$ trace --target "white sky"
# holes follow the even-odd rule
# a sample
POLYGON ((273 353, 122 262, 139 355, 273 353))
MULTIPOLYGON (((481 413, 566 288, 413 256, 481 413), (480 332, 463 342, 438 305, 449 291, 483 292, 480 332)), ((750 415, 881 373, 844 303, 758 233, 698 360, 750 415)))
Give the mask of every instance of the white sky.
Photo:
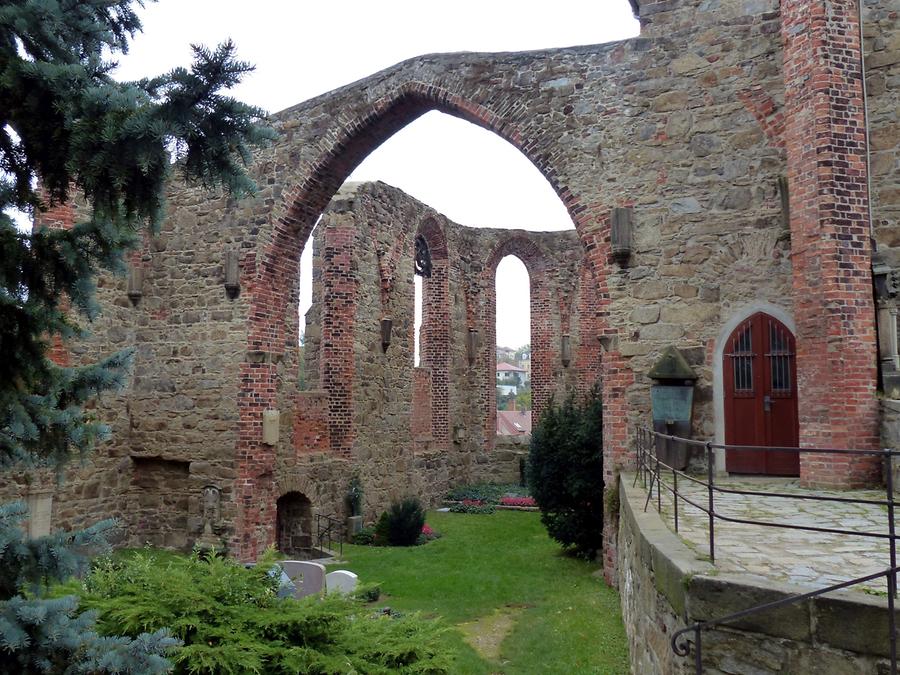
MULTIPOLYGON (((229 37, 235 41, 240 57, 257 67, 234 91, 235 96, 272 113, 349 83, 410 57, 428 53, 456 51, 515 51, 600 43, 638 35, 638 27, 627 0, 556 0, 551 3, 457 0, 446 3, 400 0, 381 2, 350 0, 341 3, 275 0, 162 0, 148 5, 141 14, 145 31, 134 40, 130 53, 121 59, 115 76, 124 80, 154 75, 190 61, 190 43, 201 43, 211 47, 229 37)), ((560 230, 574 227, 564 208, 546 181, 521 153, 494 134, 458 119, 432 111, 385 142, 353 172, 349 180, 381 180, 402 189, 460 224, 538 230, 560 230)), ((498 268, 497 341, 513 348, 530 341, 527 274, 519 261, 506 258, 498 268)), ((309 304, 309 246, 302 260, 301 316, 309 304)))

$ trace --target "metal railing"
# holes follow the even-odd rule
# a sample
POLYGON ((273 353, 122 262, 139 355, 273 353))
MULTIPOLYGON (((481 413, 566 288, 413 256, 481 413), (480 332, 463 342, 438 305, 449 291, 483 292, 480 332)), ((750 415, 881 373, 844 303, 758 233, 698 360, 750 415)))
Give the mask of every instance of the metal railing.
POLYGON ((750 608, 718 619, 698 622, 674 633, 671 640, 672 649, 678 656, 688 656, 693 650, 697 675, 703 673, 701 632, 754 615, 884 577, 886 581, 889 624, 890 674, 897 675, 897 643, 895 611, 898 567, 896 554, 895 507, 892 461, 900 452, 893 450, 856 450, 825 448, 799 448, 728 445, 677 437, 640 427, 637 431, 637 470, 634 483, 641 479, 647 492, 645 512, 653 499, 655 486, 657 509, 662 516, 662 494, 665 489, 672 497, 674 529, 679 531, 679 500, 707 514, 710 561, 715 565, 715 529, 717 520, 741 524, 888 540, 890 566, 883 571, 849 580, 807 593, 750 608), (818 494, 739 489, 715 484, 715 450, 747 450, 798 454, 876 456, 884 460, 885 496, 884 500, 818 494), (888 533, 876 532, 735 517, 716 510, 716 495, 767 497, 878 506, 886 509, 888 533), (705 480, 663 462, 656 451, 658 441, 683 444, 687 447, 703 448, 707 467, 705 480), (707 496, 704 504, 679 489, 679 480, 703 487, 707 496), (692 642, 685 636, 693 632, 692 642))
POLYGON ((322 514, 316 514, 316 534, 317 546, 320 550, 325 549, 332 552, 334 549, 334 543, 337 542, 339 549, 339 556, 343 558, 343 523, 337 518, 333 516, 322 514))

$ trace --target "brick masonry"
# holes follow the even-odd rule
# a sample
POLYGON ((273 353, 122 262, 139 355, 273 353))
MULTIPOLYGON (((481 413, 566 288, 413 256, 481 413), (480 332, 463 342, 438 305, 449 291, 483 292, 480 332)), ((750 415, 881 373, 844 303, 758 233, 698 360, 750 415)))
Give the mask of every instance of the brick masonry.
MULTIPOLYGON (((328 291, 345 315, 319 318, 321 354, 309 355, 321 392, 298 393, 297 304, 300 252, 314 225, 355 165, 390 135, 430 109, 453 114, 496 133, 522 151, 548 181, 571 214, 584 255, 574 277, 583 292, 563 303, 533 283, 534 303, 566 321, 577 315, 576 389, 602 379, 607 482, 632 459, 630 428, 648 418, 650 365, 672 343, 684 351, 698 374, 693 433, 712 438, 715 426, 713 356, 721 326, 754 303, 767 303, 794 317, 798 330, 801 431, 803 444, 864 445, 875 443, 877 408, 865 152, 867 127, 872 146, 871 204, 878 250, 898 262, 898 32, 895 0, 865 1, 864 42, 869 89, 869 127, 863 115, 855 2, 812 0, 646 0, 641 3, 641 37, 602 45, 508 54, 446 54, 417 57, 272 116, 280 138, 255 156, 250 169, 260 188, 254 198, 239 202, 173 181, 167 197, 169 211, 159 235, 147 240, 132 262, 144 268, 143 299, 132 308, 123 278, 102 278, 99 294, 105 313, 91 327, 94 338, 67 347, 74 363, 129 345, 138 346, 134 373, 127 390, 104 397, 97 410, 113 426, 113 437, 84 467, 76 467, 54 501, 54 526, 84 525, 100 514, 120 517, 133 544, 148 537, 135 514, 132 486, 141 461, 185 480, 186 542, 201 532, 201 488, 208 483, 222 488, 221 533, 239 557, 250 558, 274 539, 275 502, 286 490, 305 493, 316 509, 339 509, 360 436, 359 406, 387 393, 382 410, 407 429, 413 375, 369 377, 361 351, 381 349, 377 323, 353 314, 348 298, 371 281, 382 311, 392 312, 396 344, 413 339, 393 304, 406 296, 409 275, 383 273, 410 264, 410 256, 389 241, 376 264, 351 217, 332 204, 336 222, 323 249, 345 276, 328 280, 314 274, 320 292, 328 291), (623 267, 610 256, 610 212, 621 205, 634 207, 633 254, 623 267), (239 254, 241 293, 232 300, 223 289, 223 259, 228 250, 239 254), (349 351, 360 387, 354 390, 322 359, 349 351), (278 445, 262 444, 262 414, 267 408, 283 412, 278 445), (783 209, 779 183, 788 176, 790 211, 783 209), (304 453, 300 437, 329 449, 304 453)), ((410 458, 387 455, 368 480, 385 487, 402 474, 424 494, 458 475, 441 456, 462 432, 473 458, 489 446, 490 389, 474 381, 488 376, 485 368, 471 369, 473 399, 454 398, 453 371, 467 361, 462 329, 484 323, 480 364, 486 363, 489 297, 479 291, 484 268, 471 270, 459 281, 448 262, 446 288, 440 273, 428 284, 433 298, 447 290, 450 331, 447 385, 434 377, 440 354, 431 353, 432 445, 410 458), (453 419, 480 420, 457 433, 453 419)), ((848 485, 874 477, 869 464, 815 462, 804 465, 805 481, 848 485)), ((15 476, 0 491, 5 496, 26 492, 24 476, 15 476)), ((438 314, 428 341, 440 339, 444 314, 438 314)))

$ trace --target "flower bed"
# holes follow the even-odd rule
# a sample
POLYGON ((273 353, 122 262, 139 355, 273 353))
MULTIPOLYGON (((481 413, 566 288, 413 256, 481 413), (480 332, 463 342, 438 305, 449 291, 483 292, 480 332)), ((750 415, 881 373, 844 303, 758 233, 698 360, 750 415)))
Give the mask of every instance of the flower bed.
POLYGON ((521 497, 505 496, 500 499, 500 506, 515 507, 527 507, 536 508, 537 504, 532 496, 521 497))

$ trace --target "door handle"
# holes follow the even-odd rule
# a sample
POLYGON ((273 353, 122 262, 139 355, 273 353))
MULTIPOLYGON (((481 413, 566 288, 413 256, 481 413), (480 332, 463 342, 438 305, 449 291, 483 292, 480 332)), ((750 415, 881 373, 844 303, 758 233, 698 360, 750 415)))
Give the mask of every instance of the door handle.
POLYGON ((764 411, 767 412, 771 412, 771 408, 772 400, 771 396, 765 394, 764 399, 764 411))

